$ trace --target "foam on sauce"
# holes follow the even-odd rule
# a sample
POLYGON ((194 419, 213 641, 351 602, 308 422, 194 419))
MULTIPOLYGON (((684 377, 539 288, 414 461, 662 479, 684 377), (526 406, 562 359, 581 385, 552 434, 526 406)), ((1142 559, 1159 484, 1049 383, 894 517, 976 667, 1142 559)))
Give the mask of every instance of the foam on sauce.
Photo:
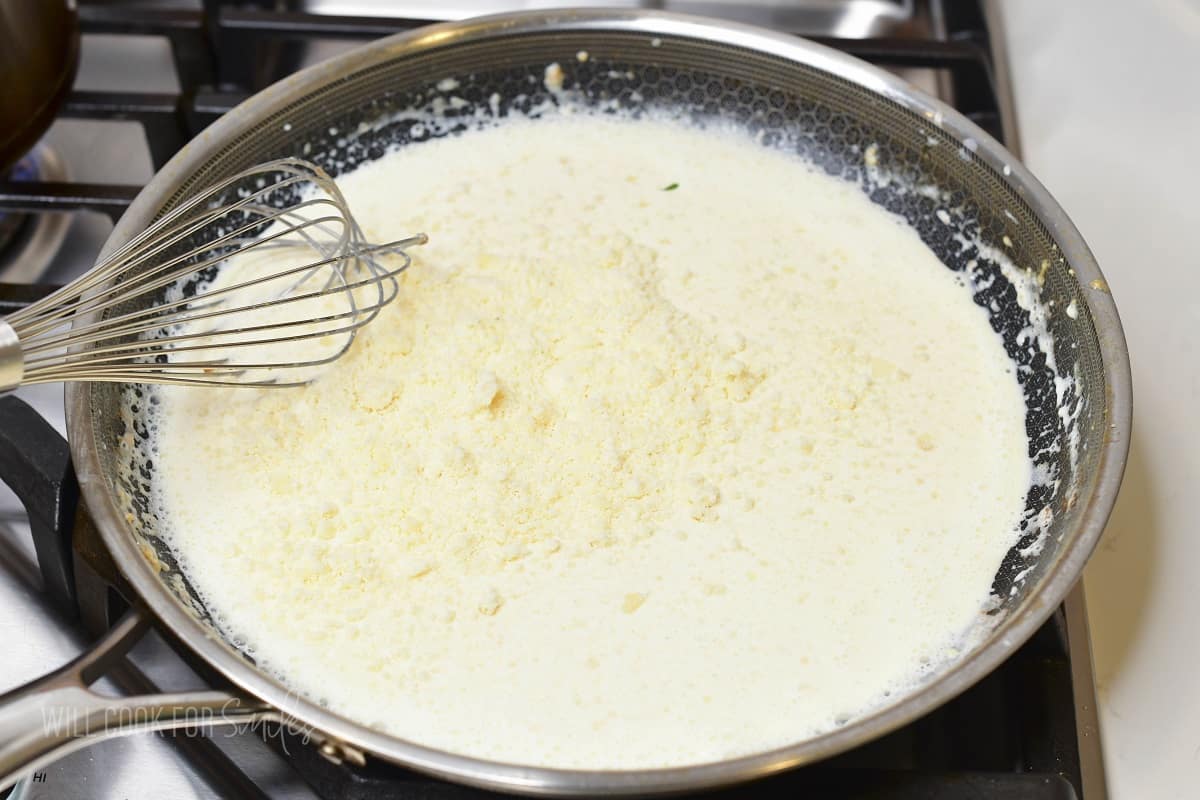
POLYGON ((161 389, 154 435, 155 500, 185 570, 224 629, 289 685, 350 717, 422 744, 494 760, 556 767, 627 768, 680 766, 765 750, 829 730, 918 683, 961 646, 987 606, 992 578, 1012 543, 1031 479, 1023 399, 1001 341, 968 291, 904 223, 871 203, 858 188, 742 138, 657 122, 574 115, 506 124, 397 150, 338 179, 367 236, 380 242, 422 229, 432 237, 403 276, 401 293, 334 367, 303 390, 161 389))

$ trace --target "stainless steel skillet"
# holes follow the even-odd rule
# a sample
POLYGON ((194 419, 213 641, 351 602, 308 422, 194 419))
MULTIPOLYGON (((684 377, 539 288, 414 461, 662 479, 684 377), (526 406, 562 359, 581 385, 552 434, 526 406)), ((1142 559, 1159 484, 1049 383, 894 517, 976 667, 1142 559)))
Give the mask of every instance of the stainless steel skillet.
MULTIPOLYGON (((874 201, 907 218, 950 269, 963 270, 970 261, 996 278, 975 296, 1008 346, 1024 385, 1031 450, 1046 480, 1030 489, 1023 540, 1008 554, 994 581, 995 609, 981 624, 981 641, 907 695, 826 735, 728 761, 663 770, 574 771, 487 762, 428 748, 383 734, 293 694, 236 649, 215 625, 156 531, 160 524, 145 500, 154 469, 130 442, 144 436, 142 389, 119 384, 70 386, 67 393, 70 445, 83 496, 111 555, 145 612, 245 693, 240 698, 218 692, 120 700, 99 699, 80 690, 76 668, 0 700, 0 774, 5 775, 87 741, 75 735, 46 736, 37 708, 49 702, 83 710, 90 736, 194 723, 199 708, 219 722, 282 717, 310 731, 328 756, 354 762, 377 758, 470 784, 526 793, 641 794, 708 787, 754 778, 833 755, 899 727, 959 693, 995 667, 1045 620, 1078 578, 1115 501, 1128 443, 1131 399, 1127 352, 1114 304, 1090 252, 1061 209, 1011 155, 965 118, 876 68, 803 40, 726 23, 641 11, 563 11, 512 14, 431 27, 379 41, 293 76, 258 94, 206 130, 153 178, 114 231, 107 246, 115 248, 199 186, 213 183, 252 163, 293 154, 318 161, 334 174, 381 155, 387 147, 413 145, 434 134, 405 108, 440 108, 449 128, 469 126, 477 109, 513 113, 554 101, 542 84, 543 69, 553 61, 563 65, 566 85, 579 101, 637 112, 664 108, 703 125, 717 119, 760 135, 764 144, 798 151, 827 171, 857 182, 874 201), (1025 337, 1031 315, 993 257, 1000 251, 1033 276, 1034 300, 1048 311, 1054 346, 1048 354, 1025 337), (446 108, 447 92, 467 100, 467 108, 446 108)), ((90 682, 104 658, 122 649, 145 623, 143 618, 123 622, 81 673, 90 682)))

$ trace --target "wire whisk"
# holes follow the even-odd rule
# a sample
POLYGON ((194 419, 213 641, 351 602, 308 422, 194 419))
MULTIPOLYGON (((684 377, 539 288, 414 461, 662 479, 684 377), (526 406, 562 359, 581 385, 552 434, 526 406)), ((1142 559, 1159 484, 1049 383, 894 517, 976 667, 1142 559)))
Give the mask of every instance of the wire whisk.
POLYGON ((214 184, 177 206, 70 284, 0 320, 0 393, 27 384, 63 381, 98 381, 191 385, 294 386, 311 380, 313 368, 333 362, 347 351, 360 329, 399 293, 398 275, 411 264, 406 249, 426 242, 424 233, 384 244, 369 244, 333 179, 320 166, 290 158, 264 163, 214 184))

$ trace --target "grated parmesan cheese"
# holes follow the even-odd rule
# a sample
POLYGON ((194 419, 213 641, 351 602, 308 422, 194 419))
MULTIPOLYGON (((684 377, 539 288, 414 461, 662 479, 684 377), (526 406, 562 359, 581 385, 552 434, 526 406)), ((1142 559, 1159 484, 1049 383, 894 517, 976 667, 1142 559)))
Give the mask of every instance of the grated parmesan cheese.
MULTIPOLYGON (((739 138, 644 121, 636 123, 576 116, 501 126, 400 150, 338 180, 370 239, 385 240, 416 229, 429 231, 395 303, 367 328, 344 359, 302 391, 163 389, 156 438, 157 492, 187 571, 225 627, 292 686, 342 713, 422 744, 501 761, 563 767, 618 768, 680 766, 763 750, 828 730, 920 680, 958 646, 987 603, 991 578, 1009 545, 1030 477, 1021 394, 985 314, 918 238, 850 186, 739 138)), ((561 70, 551 68, 546 85, 561 86, 561 70)))

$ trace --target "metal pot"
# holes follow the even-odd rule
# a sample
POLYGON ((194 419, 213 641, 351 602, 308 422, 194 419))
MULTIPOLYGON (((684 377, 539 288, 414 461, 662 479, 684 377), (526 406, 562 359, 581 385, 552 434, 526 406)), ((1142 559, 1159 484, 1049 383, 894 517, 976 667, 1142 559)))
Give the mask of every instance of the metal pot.
POLYGON ((33 146, 53 120, 59 106, 73 84, 79 56, 79 34, 74 0, 49 0, 45 2, 28 2, 24 0, 0 0, 0 85, 5 88, 0 93, 0 174, 33 146))
MULTIPOLYGON (((965 232, 1010 253, 1016 263, 1039 271, 1039 301, 1079 310, 1050 317, 1057 376, 1042 353, 1022 356, 1029 431, 1039 448, 1038 463, 1061 480, 1030 490, 1027 513, 1047 526, 1042 548, 1031 548, 1033 530, 1007 556, 994 581, 995 609, 979 642, 925 683, 870 715, 775 750, 696 766, 636 771, 580 771, 488 762, 398 739, 336 714, 288 690, 236 649, 217 628, 156 532, 140 470, 151 470, 121 440, 137 430, 139 387, 116 384, 74 384, 67 389, 69 442, 81 490, 112 559, 143 609, 118 627, 81 663, 0 700, 0 776, 34 767, 79 744, 84 729, 94 737, 119 733, 106 720, 137 720, 144 729, 194 724, 199 708, 225 723, 266 718, 289 720, 310 731, 327 757, 361 764, 373 757, 460 782, 515 792, 578 794, 654 793, 711 787, 758 777, 834 755, 904 725, 963 691, 999 664, 1039 627, 1076 582, 1114 503, 1128 446, 1131 404, 1129 364, 1117 312, 1092 255, 1060 207, 1012 155, 959 113, 876 68, 804 40, 743 26, 648 11, 561 11, 513 14, 434 26, 382 40, 288 78, 243 103, 181 151, 142 192, 112 234, 107 248, 116 248, 199 185, 213 183, 256 161, 301 154, 337 172, 429 135, 396 112, 427 101, 441 79, 456 78, 456 94, 479 104, 498 94, 501 109, 517 109, 540 98, 543 67, 559 61, 587 99, 638 108, 662 104, 697 118, 720 116, 801 152, 827 171, 860 183, 876 202, 908 218, 948 267, 961 269, 967 258, 990 264, 985 249, 963 247, 954 234, 965 232), (97 663, 126 648, 146 624, 146 614, 242 691, 121 699, 101 698, 81 688, 95 678, 97 663), (932 182, 961 200, 962 215, 950 227, 928 225, 936 200, 902 187, 932 182), (46 702, 77 709, 84 723, 70 736, 51 737, 41 730, 38 709, 46 702), (904 180, 879 183, 862 163, 868 148, 871 160, 904 180), (1059 393, 1055 378, 1070 375, 1078 389, 1059 393)), ((1014 353, 1030 317, 998 269, 984 306, 995 300, 992 323, 1014 353)))

